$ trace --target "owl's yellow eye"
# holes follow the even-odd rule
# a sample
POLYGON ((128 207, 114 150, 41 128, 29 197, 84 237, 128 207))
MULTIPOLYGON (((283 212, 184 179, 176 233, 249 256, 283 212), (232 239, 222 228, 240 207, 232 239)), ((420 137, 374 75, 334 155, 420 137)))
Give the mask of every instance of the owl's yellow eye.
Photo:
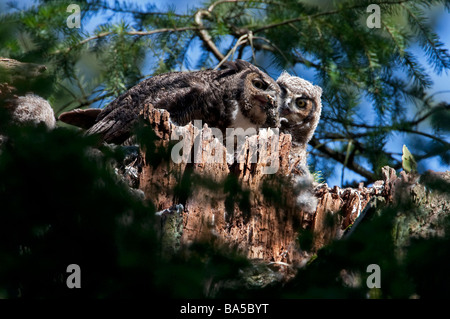
POLYGON ((305 99, 301 98, 297 98, 295 102, 297 107, 300 108, 305 108, 307 104, 307 101, 305 99))
POLYGON ((253 81, 252 79, 252 83, 254 87, 261 90, 265 90, 267 88, 267 84, 264 82, 258 79, 254 79, 253 81))

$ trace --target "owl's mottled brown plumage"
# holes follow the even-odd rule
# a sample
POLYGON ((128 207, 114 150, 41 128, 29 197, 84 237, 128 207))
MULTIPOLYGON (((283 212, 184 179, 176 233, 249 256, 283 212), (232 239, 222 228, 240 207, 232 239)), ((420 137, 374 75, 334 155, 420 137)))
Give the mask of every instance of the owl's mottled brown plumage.
POLYGON ((221 70, 205 70, 193 72, 175 72, 158 75, 141 82, 117 98, 101 111, 89 111, 91 114, 83 114, 89 110, 77 110, 61 114, 60 119, 64 122, 87 128, 87 134, 99 134, 105 142, 119 144, 124 142, 130 135, 132 129, 144 105, 150 105, 154 108, 166 109, 170 112, 171 120, 178 125, 184 125, 195 119, 201 120, 211 127, 219 128, 225 133, 225 128, 248 126, 256 128, 263 127, 274 127, 278 126, 277 98, 280 91, 278 86, 273 79, 253 65, 245 61, 226 62, 221 70))

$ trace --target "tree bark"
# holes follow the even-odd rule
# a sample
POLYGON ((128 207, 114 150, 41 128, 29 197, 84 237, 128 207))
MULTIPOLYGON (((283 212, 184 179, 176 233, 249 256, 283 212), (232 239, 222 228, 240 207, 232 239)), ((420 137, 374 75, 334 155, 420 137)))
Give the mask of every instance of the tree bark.
POLYGON ((47 69, 46 65, 42 65, 31 63, 26 63, 22 62, 12 59, 8 58, 0 57, 0 83, 4 83, 15 84, 18 82, 26 82, 31 80, 29 79, 41 78, 47 69))
POLYGON ((38 64, 21 62, 13 59, 0 57, 0 107, 7 106, 5 107, 11 106, 8 100, 15 99, 19 96, 24 95, 30 91, 34 91, 33 89, 42 85, 42 80, 43 82, 48 75, 47 66, 38 64))
MULTIPOLYGON (((139 187, 156 206, 161 222, 158 226, 163 242, 163 250, 169 254, 184 246, 196 241, 207 241, 215 245, 225 245, 237 248, 250 259, 296 267, 305 263, 312 254, 332 240, 351 234, 351 226, 355 227, 357 218, 361 220, 367 210, 378 202, 391 203, 401 200, 401 196, 412 197, 417 202, 426 202, 431 211, 433 199, 418 182, 418 175, 402 173, 398 178, 394 169, 385 166, 382 171, 383 180, 377 181, 370 187, 366 187, 361 183, 358 188, 329 187, 325 184, 316 185, 314 191, 319 203, 314 214, 304 213, 296 204, 296 197, 291 178, 296 174, 295 165, 300 159, 295 154, 291 154, 291 135, 280 134, 278 138, 279 146, 278 152, 267 153, 279 161, 279 170, 274 174, 263 174, 266 164, 260 156, 256 163, 252 163, 252 144, 266 137, 258 135, 246 139, 244 150, 236 155, 240 162, 231 164, 226 163, 227 155, 225 147, 213 138, 211 129, 206 126, 199 128, 189 124, 181 128, 170 122, 169 112, 146 106, 142 114, 144 119, 154 130, 158 138, 155 145, 169 147, 173 133, 183 133, 184 141, 191 152, 191 162, 176 163, 168 158, 153 166, 142 150, 143 164, 139 179, 139 187), (313 246, 307 251, 299 245, 298 237, 303 229, 313 232, 313 246), (208 163, 208 154, 221 158, 223 163, 208 163), (198 155, 195 162, 193 153, 198 155)), ((446 214, 450 211, 448 196, 440 199, 440 211, 446 214)), ((272 142, 278 137, 274 135, 268 139, 272 142)))

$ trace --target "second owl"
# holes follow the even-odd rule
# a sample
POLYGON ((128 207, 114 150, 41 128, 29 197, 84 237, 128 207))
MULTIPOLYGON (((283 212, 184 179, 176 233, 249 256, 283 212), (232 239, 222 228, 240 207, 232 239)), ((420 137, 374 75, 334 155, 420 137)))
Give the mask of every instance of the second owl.
POLYGON ((305 212, 314 213, 317 205, 317 198, 314 196, 313 187, 314 182, 307 165, 307 146, 314 133, 319 121, 322 107, 321 100, 322 88, 296 76, 290 76, 287 72, 283 72, 277 80, 281 90, 281 98, 279 110, 281 132, 292 135, 292 147, 291 151, 298 162, 295 167, 298 174, 294 174, 294 184, 298 191, 297 198, 297 203, 305 212))

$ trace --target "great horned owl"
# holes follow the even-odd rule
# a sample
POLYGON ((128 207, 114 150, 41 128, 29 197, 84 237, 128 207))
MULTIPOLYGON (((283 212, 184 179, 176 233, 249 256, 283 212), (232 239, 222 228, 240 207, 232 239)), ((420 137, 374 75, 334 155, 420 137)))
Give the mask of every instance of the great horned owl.
MULTIPOLYGON (((48 101, 37 95, 31 93, 18 97, 12 94, 11 90, 5 95, 9 98, 3 98, 6 96, 0 96, 0 107, 5 108, 8 115, 8 120, 15 125, 31 125, 44 124, 49 129, 54 129, 56 121, 53 110, 48 101)), ((0 85, 0 95, 5 92, 4 88, 8 85, 0 85)), ((6 139, 6 137, 0 134, 0 146, 6 139)))
POLYGON ((13 121, 20 123, 31 123, 36 124, 43 123, 50 129, 54 128, 56 122, 54 112, 51 106, 48 101, 37 95, 33 94, 27 94, 27 95, 18 97, 14 104, 14 109, 12 115, 13 121))
POLYGON ((4 101, 3 105, 10 114, 12 122, 17 125, 28 124, 35 124, 43 123, 50 129, 54 129, 56 121, 53 110, 48 101, 37 95, 29 93, 23 96, 14 96, 4 101))
POLYGON ((224 134, 227 127, 241 127, 245 129, 249 127, 277 127, 279 123, 277 102, 280 90, 275 81, 255 66, 245 61, 226 62, 221 70, 205 70, 193 72, 175 72, 158 75, 141 82, 117 98, 102 110, 76 110, 64 113, 59 117, 61 121, 88 129, 86 134, 99 134, 106 143, 122 144, 130 135, 132 129, 144 105, 150 105, 154 108, 166 109, 170 112, 171 120, 178 125, 184 125, 195 119, 201 120, 211 127, 220 128, 224 134))
POLYGON ((321 97, 322 91, 321 87, 314 85, 310 82, 299 77, 294 76, 290 76, 287 72, 283 72, 277 80, 277 84, 281 87, 281 102, 279 110, 281 130, 286 133, 291 133, 295 145, 305 145, 310 141, 319 121, 321 113, 321 97))
POLYGON ((283 72, 277 80, 277 84, 281 87, 281 101, 279 109, 281 132, 291 134, 292 138, 292 153, 299 161, 296 166, 296 170, 299 174, 294 178, 294 182, 299 191, 297 202, 305 211, 312 213, 316 210, 317 200, 312 193, 312 187, 313 179, 307 166, 307 145, 313 135, 319 121, 322 107, 321 102, 321 97, 322 91, 321 87, 314 85, 308 81, 298 77, 290 76, 287 72, 283 72))

